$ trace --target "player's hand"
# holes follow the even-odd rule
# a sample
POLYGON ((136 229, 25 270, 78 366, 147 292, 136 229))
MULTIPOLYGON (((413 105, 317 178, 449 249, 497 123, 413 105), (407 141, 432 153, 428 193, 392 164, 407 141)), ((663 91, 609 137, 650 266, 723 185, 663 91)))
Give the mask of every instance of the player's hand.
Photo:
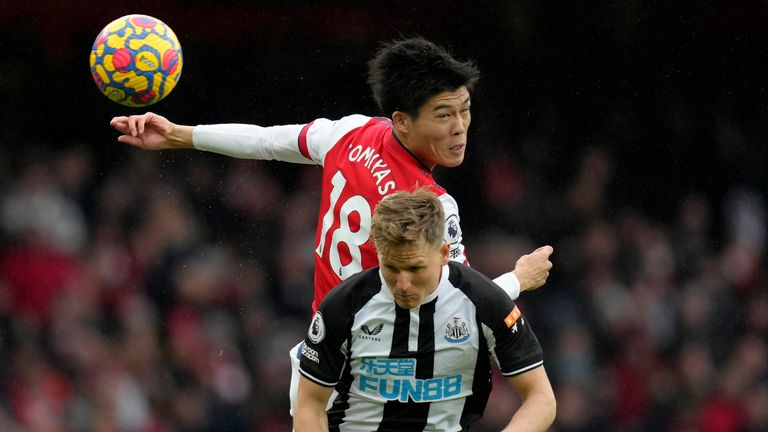
POLYGON ((174 124, 164 117, 150 112, 140 115, 124 116, 114 117, 109 124, 124 135, 118 136, 118 141, 147 150, 160 150, 172 148, 171 139, 173 132, 174 124))
POLYGON ((549 275, 549 272, 553 265, 549 258, 553 251, 551 246, 547 245, 538 248, 530 254, 524 255, 518 259, 514 272, 520 283, 520 292, 528 291, 537 289, 544 285, 549 275))

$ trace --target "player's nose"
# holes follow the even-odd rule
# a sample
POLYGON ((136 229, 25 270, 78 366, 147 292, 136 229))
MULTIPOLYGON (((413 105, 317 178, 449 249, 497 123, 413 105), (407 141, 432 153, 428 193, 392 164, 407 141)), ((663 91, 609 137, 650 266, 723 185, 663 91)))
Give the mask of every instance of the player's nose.
POLYGON ((397 276, 396 284, 397 282, 397 288, 404 290, 407 290, 411 285, 411 279, 410 275, 406 274, 405 275, 405 271, 397 276))
POLYGON ((454 116, 454 120, 452 124, 452 131, 454 135, 457 135, 465 133, 467 129, 467 120, 460 115, 454 116))

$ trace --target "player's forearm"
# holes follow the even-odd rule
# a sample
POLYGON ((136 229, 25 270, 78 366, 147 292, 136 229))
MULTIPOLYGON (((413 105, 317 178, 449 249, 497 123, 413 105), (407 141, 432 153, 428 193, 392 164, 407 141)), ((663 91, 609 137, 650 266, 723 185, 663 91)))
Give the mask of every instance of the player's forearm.
POLYGON ((294 415, 294 432, 328 432, 328 428, 327 415, 324 406, 318 409, 310 406, 298 406, 294 415))
POLYGON ((298 138, 303 125, 294 125, 263 127, 255 125, 241 124, 218 124, 216 125, 199 125, 193 128, 192 136, 194 147, 199 150, 207 151, 242 159, 277 160, 295 163, 314 163, 303 155, 298 146, 298 138))
POLYGON ((539 432, 548 430, 554 421, 556 412, 556 402, 552 392, 537 392, 529 395, 515 414, 507 427, 501 432, 539 432))

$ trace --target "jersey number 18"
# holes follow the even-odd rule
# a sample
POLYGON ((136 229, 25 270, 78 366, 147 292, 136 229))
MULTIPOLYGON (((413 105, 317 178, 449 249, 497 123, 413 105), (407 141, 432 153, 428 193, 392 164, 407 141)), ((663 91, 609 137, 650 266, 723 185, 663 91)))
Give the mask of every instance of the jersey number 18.
POLYGON ((332 233, 328 259, 333 270, 342 280, 362 270, 361 253, 360 246, 368 241, 372 214, 370 205, 364 197, 360 195, 351 196, 342 203, 339 210, 339 224, 335 225, 334 211, 347 181, 341 171, 337 171, 331 180, 333 188, 330 197, 329 207, 323 218, 320 240, 315 252, 323 259, 327 234, 331 229, 332 233), (339 248, 342 243, 346 244, 352 260, 346 264, 342 264, 339 248), (352 231, 350 225, 350 216, 354 211, 360 216, 359 227, 357 231, 352 231))

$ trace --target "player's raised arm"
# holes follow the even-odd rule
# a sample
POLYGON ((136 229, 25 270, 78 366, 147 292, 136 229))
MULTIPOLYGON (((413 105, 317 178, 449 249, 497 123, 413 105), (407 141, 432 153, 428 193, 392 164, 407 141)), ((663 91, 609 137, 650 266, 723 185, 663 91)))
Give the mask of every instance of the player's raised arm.
POLYGON ((551 246, 547 245, 538 248, 530 254, 524 255, 518 259, 514 270, 503 274, 495 278, 494 282, 502 288, 513 301, 518 298, 521 292, 526 291, 531 291, 539 288, 545 284, 549 276, 549 272, 553 266, 549 258, 553 251, 551 246))
MULTIPOLYGON (((553 265, 549 258, 553 251, 551 246, 547 245, 538 248, 532 252, 521 257, 517 261, 514 269, 495 278, 494 282, 502 288, 513 301, 518 298, 521 292, 534 290, 539 288, 545 284, 553 265)), ((469 264, 462 241, 462 230, 460 226, 460 220, 458 206, 454 198, 447 193, 439 197, 446 215, 445 234, 445 240, 450 246, 450 259, 464 264, 469 264)))
POLYGON ((551 246, 547 245, 538 248, 534 251, 519 258, 516 264, 514 272, 520 283, 520 291, 528 291, 537 289, 546 283, 550 271, 553 265, 549 258, 553 251, 551 246))
POLYGON ((174 124, 164 117, 154 113, 148 112, 142 115, 122 116, 114 117, 109 124, 124 135, 118 136, 118 141, 147 150, 159 150, 183 148, 193 148, 192 135, 193 127, 174 124))

